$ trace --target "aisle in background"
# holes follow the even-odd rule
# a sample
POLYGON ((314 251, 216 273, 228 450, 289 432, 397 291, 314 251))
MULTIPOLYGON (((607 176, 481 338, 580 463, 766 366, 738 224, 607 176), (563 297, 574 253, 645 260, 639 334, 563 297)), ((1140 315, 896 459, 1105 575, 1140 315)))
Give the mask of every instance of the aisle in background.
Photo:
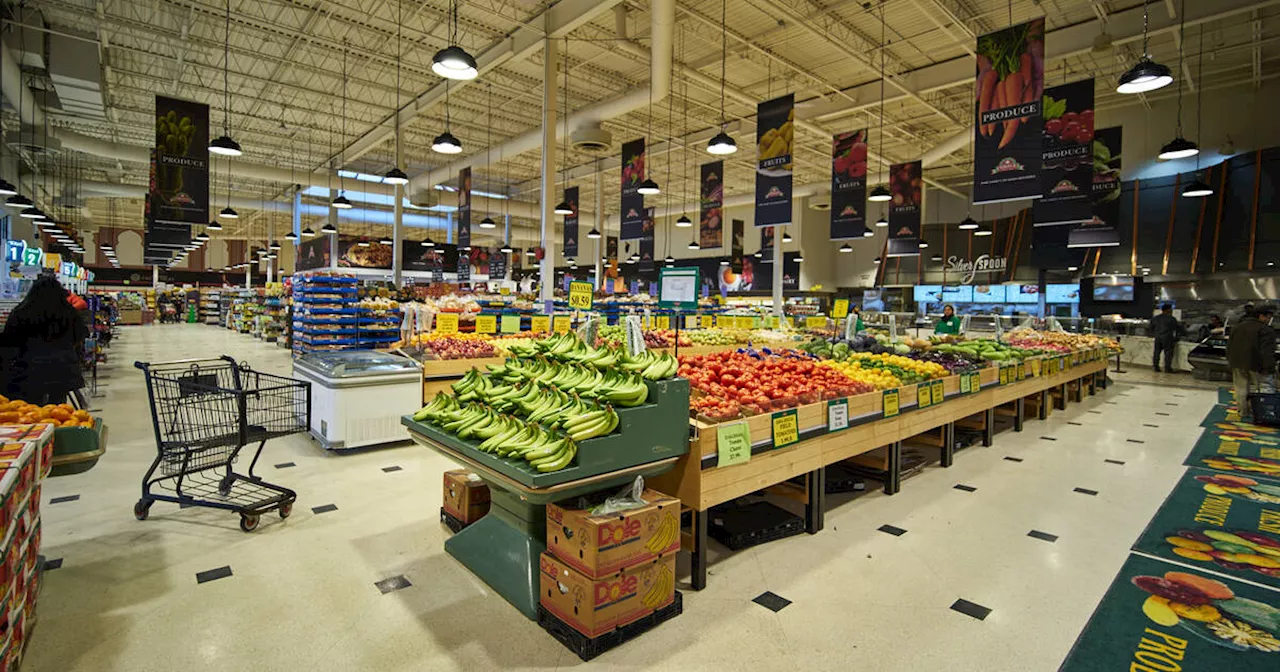
MULTIPOLYGON (((79 496, 45 507, 46 554, 63 565, 47 575, 37 626, 25 665, 31 670, 311 669, 322 670, 572 669, 578 659, 477 580, 442 550, 446 531, 437 521, 442 472, 453 465, 431 452, 409 445, 350 455, 329 454, 299 435, 267 443, 258 472, 299 492, 299 501, 287 522, 267 517, 257 533, 242 533, 233 514, 157 503, 144 523, 130 513, 155 448, 143 379, 131 362, 231 354, 266 372, 289 373, 285 350, 214 326, 180 324, 125 328, 115 347, 100 407, 112 428, 110 451, 94 471, 48 482, 46 499, 79 496)), ((873 491, 852 502, 832 496, 824 530, 732 554, 715 545, 707 591, 686 592, 684 617, 595 660, 597 666, 633 669, 720 669, 727 658, 743 669, 811 668, 1051 670, 1061 662, 1135 540, 1172 485, 1215 393, 1121 383, 1044 421, 1028 421, 1024 433, 1000 432, 993 447, 963 449, 950 470, 931 466, 891 497, 873 491), (791 603, 775 612, 751 601, 768 591, 791 603)), ((411 412, 419 400, 387 400, 411 412)))

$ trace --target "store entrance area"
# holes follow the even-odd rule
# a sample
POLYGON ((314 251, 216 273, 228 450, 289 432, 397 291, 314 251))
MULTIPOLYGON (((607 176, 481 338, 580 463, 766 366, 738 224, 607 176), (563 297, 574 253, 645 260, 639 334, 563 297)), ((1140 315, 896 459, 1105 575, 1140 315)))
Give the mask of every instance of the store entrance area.
MULTIPOLYGON (((44 483, 42 552, 48 559, 35 631, 22 666, 26 670, 406 670, 573 669, 584 663, 444 551, 450 531, 439 522, 442 472, 456 467, 434 451, 408 442, 375 450, 335 454, 300 434, 268 442, 256 472, 299 493, 290 518, 266 515, 257 531, 245 535, 228 512, 156 502, 146 522, 129 515, 156 449, 143 376, 131 363, 229 354, 263 372, 290 374, 289 352, 248 336, 193 323, 120 328, 95 408, 111 426, 110 451, 93 471, 44 483)), ((957 453, 953 467, 927 466, 890 497, 870 485, 863 495, 828 495, 824 529, 735 552, 711 542, 707 587, 690 591, 688 556, 680 553, 677 575, 684 615, 592 661, 601 668, 672 670, 736 669, 1047 670, 1059 667, 1138 537, 1180 475, 1202 419, 1217 401, 1216 392, 1126 381, 1122 374, 1105 390, 1016 432, 1002 424, 993 447, 976 444, 957 453)), ((386 402, 411 413, 422 400, 409 397, 386 402)))

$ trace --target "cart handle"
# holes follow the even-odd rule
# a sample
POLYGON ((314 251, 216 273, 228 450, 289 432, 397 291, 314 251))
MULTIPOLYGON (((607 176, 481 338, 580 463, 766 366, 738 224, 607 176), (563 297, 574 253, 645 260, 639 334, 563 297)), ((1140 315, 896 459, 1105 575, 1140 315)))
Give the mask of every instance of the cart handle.
MULTIPOLYGON (((212 358, 188 358, 186 359, 172 360, 157 362, 147 362, 135 361, 134 366, 139 369, 145 371, 151 366, 169 365, 211 361, 212 358)), ((215 359, 224 360, 235 364, 234 358, 224 355, 215 359)))

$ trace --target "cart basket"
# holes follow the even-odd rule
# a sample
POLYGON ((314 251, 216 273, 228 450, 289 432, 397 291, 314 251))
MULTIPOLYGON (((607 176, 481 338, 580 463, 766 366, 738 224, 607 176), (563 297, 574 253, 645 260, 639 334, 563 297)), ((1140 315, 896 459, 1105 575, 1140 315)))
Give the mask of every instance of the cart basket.
POLYGON ((1249 393, 1248 398, 1254 424, 1273 426, 1280 426, 1280 393, 1272 392, 1262 392, 1260 393, 1249 393))

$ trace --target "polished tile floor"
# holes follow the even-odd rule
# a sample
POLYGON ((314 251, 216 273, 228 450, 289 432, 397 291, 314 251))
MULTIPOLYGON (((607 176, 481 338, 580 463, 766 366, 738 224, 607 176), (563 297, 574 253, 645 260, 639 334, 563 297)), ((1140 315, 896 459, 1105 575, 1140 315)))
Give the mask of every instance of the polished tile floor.
MULTIPOLYGON (((110 427, 109 451, 97 467, 86 474, 49 480, 44 487, 44 554, 63 563, 47 573, 35 632, 22 669, 36 672, 183 670, 409 670, 570 669, 587 665, 492 593, 442 550, 446 531, 437 521, 444 458, 410 444, 347 456, 328 454, 302 436, 269 442, 258 473, 300 492, 294 514, 286 521, 266 517, 257 533, 244 534, 231 514, 157 503, 144 523, 130 513, 155 448, 144 385, 133 360, 161 360, 228 353, 266 371, 288 372, 289 359, 284 349, 204 324, 122 328, 96 402, 110 427)), ((1176 479, 1214 393, 1163 386, 1149 375, 1124 374, 1109 390, 1016 433, 1003 430, 993 446, 963 449, 950 470, 931 465, 891 498, 874 491, 852 500, 831 495, 825 530, 734 554, 715 546, 707 590, 685 593, 683 616, 592 662, 591 667, 674 670, 1053 670, 1060 664, 1135 540, 1176 479), (767 591, 791 602, 776 612, 752 601, 767 591), (898 535, 878 531, 886 524, 906 531, 898 535)), ((417 399, 393 401, 412 411, 417 399)))

